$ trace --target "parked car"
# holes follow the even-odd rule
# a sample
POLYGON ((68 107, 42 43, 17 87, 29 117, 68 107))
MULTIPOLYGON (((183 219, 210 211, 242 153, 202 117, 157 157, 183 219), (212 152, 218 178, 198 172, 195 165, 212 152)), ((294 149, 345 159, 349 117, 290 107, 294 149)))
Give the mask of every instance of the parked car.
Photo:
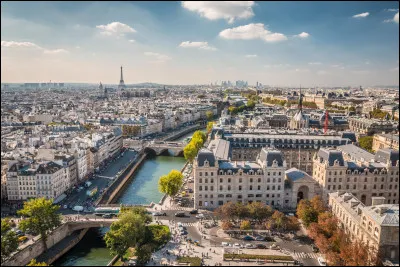
POLYGON ((204 214, 200 213, 197 215, 196 214, 196 218, 201 219, 205 218, 204 217, 204 214))
POLYGON ((111 214, 105 214, 101 216, 104 218, 111 218, 114 216, 111 214))
POLYGON ((27 236, 23 235, 23 236, 18 237, 18 241, 20 242, 24 242, 28 241, 28 240, 27 236))
POLYGON ((318 253, 319 251, 318 247, 313 244, 311 245, 313 252, 318 253))
POLYGON ((155 212, 153 212, 152 215, 155 216, 166 216, 167 214, 165 212, 163 213, 159 211, 155 212))
POLYGON ((247 243, 245 246, 245 248, 251 249, 255 248, 255 246, 251 244, 247 243))
POLYGON ((265 237, 261 236, 256 236, 255 239, 257 241, 264 241, 265 239, 265 237))
POLYGON ((322 257, 318 257, 318 259, 317 259, 320 266, 326 266, 326 262, 322 257))
POLYGON ((255 239, 251 236, 247 236, 249 235, 245 236, 244 235, 243 240, 248 241, 252 241, 255 239))
POLYGON ((191 211, 190 210, 190 214, 196 214, 199 212, 197 211, 199 210, 195 209, 191 211))
POLYGON ((266 245, 262 244, 257 244, 256 247, 258 249, 265 249, 268 247, 266 245))
POLYGON ((239 248, 242 246, 238 243, 236 243, 235 242, 234 247, 239 248))
POLYGON ((220 244, 224 247, 228 247, 230 244, 227 242, 223 242, 220 244))
POLYGON ((175 213, 175 217, 185 217, 185 213, 183 212, 177 212, 179 213, 175 213))

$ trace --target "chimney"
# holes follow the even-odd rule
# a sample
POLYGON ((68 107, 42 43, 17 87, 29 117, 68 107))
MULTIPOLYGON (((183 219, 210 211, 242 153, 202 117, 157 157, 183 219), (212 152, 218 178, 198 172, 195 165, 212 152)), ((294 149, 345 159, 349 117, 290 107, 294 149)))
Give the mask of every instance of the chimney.
POLYGON ((384 204, 385 200, 385 197, 372 197, 372 206, 384 204))

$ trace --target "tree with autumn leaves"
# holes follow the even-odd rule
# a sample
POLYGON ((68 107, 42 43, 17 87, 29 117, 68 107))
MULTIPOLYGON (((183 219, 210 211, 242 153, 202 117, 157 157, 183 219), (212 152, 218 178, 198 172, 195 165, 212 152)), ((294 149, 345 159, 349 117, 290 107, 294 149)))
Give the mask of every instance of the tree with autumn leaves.
POLYGON ((317 196, 310 200, 301 200, 297 208, 297 214, 307 228, 309 236, 314 240, 315 244, 325 256, 330 265, 341 266, 373 266, 377 264, 379 259, 377 251, 373 248, 368 246, 364 243, 359 241, 352 241, 349 235, 338 226, 339 224, 338 220, 332 213, 327 210, 319 196, 317 196))

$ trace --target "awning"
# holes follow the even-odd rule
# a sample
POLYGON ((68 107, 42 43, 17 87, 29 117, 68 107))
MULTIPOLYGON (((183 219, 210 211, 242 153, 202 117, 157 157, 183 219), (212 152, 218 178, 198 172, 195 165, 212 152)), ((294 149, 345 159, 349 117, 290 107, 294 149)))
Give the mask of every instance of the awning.
POLYGON ((53 201, 54 204, 56 204, 60 202, 66 198, 67 196, 67 195, 63 193, 64 194, 62 194, 53 201))

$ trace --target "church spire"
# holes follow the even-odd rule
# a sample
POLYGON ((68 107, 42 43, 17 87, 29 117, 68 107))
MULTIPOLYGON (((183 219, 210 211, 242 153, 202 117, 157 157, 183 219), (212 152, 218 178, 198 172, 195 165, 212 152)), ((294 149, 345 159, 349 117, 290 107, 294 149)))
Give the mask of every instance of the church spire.
POLYGON ((299 101, 298 105, 299 111, 302 111, 302 103, 303 99, 302 101, 301 85, 300 86, 299 101))

